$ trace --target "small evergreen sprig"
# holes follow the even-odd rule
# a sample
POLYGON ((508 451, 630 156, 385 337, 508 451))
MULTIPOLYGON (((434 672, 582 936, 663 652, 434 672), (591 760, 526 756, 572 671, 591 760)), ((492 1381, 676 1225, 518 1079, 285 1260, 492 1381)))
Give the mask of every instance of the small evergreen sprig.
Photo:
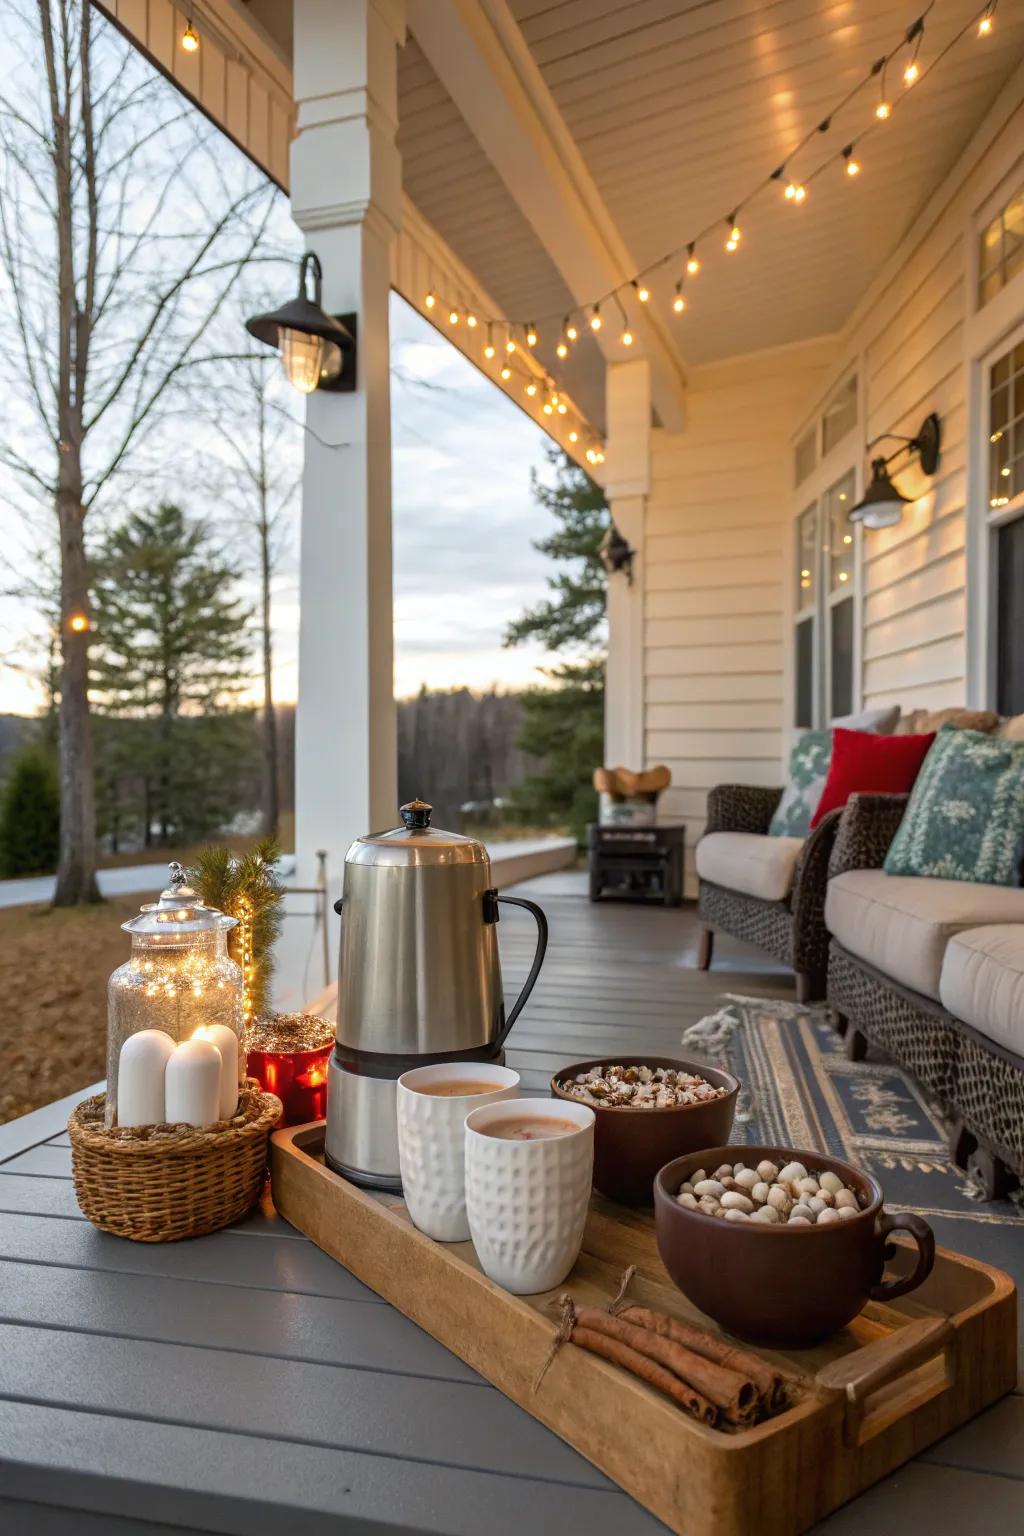
POLYGON ((228 932, 228 952, 243 971, 243 1010, 246 1029, 267 1011, 273 967, 273 946, 279 934, 283 918, 284 887, 274 869, 281 850, 273 839, 265 839, 244 855, 236 855, 223 845, 203 849, 189 873, 190 881, 204 903, 237 919, 237 926, 228 932))

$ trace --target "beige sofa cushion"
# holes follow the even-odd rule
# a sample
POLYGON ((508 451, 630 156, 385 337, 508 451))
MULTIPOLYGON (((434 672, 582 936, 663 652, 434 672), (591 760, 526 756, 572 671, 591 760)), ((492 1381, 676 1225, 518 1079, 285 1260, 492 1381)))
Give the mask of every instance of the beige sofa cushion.
POLYGON ((964 931, 952 937, 947 946, 940 979, 940 999, 948 1012, 976 1029, 994 1042, 1020 1055, 1024 1055, 1024 923, 981 927, 964 931))
POLYGON ((938 1000, 941 970, 947 943, 954 934, 986 924, 1024 922, 1024 889, 939 879, 888 875, 880 870, 854 870, 829 880, 825 913, 826 927, 842 946, 900 984, 938 1000))
POLYGON ((950 707, 933 711, 921 709, 904 714, 899 718, 893 734, 898 735, 936 733, 946 724, 963 729, 971 729, 983 732, 992 732, 999 722, 999 717, 994 711, 969 709, 965 707, 950 707))
POLYGON ((722 831, 708 834, 697 843, 696 866, 700 877, 721 886, 767 900, 784 900, 793 887, 797 862, 804 842, 801 838, 763 835, 751 833, 722 831))

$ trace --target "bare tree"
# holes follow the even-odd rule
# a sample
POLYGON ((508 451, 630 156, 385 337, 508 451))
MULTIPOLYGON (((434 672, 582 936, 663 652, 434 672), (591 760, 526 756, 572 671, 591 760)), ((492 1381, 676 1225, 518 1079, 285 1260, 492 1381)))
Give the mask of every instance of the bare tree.
POLYGON ((22 50, 21 66, 9 72, 7 94, 0 94, 0 272, 0 371, 13 404, 0 441, 0 460, 18 485, 26 514, 41 507, 56 515, 60 573, 59 741, 61 833, 56 905, 97 899, 93 748, 89 700, 89 575, 86 522, 96 510, 153 473, 157 430, 186 375, 235 353, 228 322, 229 298, 245 265, 264 256, 275 192, 191 106, 82 0, 23 0, 9 4, 4 37, 22 50))
MULTIPOLYGON (((262 683, 262 813, 264 836, 277 837, 280 814, 279 749, 273 682, 273 587, 285 556, 293 544, 297 493, 301 481, 302 423, 290 413, 285 402, 288 391, 275 356, 264 352, 250 354, 234 371, 229 392, 225 391, 210 417, 217 436, 210 445, 224 463, 222 500, 232 513, 240 532, 240 557, 256 575, 259 593, 257 605, 262 683)), ((251 306, 254 310, 270 308, 269 295, 253 296, 251 306)))

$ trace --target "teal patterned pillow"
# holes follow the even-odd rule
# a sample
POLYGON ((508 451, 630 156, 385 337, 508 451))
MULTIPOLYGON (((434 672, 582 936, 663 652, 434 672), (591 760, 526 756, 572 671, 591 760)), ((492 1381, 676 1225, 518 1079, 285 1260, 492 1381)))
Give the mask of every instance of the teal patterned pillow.
POLYGON ((829 768, 832 749, 832 730, 814 730, 803 733, 791 751, 785 790, 769 826, 769 836, 804 837, 808 835, 811 819, 819 803, 829 768))
POLYGON ((1012 741, 948 725, 941 729, 921 768, 903 818, 882 867, 890 874, 922 876, 1019 887, 1024 846, 1024 741, 1012 741))

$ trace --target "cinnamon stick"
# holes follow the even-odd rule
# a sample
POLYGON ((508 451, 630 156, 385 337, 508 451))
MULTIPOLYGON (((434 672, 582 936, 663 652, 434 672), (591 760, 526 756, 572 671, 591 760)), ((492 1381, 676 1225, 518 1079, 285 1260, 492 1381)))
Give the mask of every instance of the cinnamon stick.
POLYGON ((746 1377, 753 1383, 766 1411, 776 1411, 785 1403, 785 1384, 781 1374, 758 1356, 735 1347, 713 1335, 674 1318, 645 1307, 631 1304, 621 1309, 616 1315, 636 1326, 679 1344, 710 1361, 714 1361, 746 1377))
POLYGON ((716 1407, 696 1391, 677 1378, 672 1372, 606 1332, 575 1325, 571 1337, 573 1343, 628 1370, 640 1379, 662 1391, 693 1417, 710 1426, 714 1426, 718 1416, 716 1407))
POLYGON ((595 1308, 583 1306, 576 1309, 576 1325, 610 1336, 669 1370, 689 1387, 697 1391, 717 1408, 729 1422, 739 1425, 749 1424, 760 1409, 760 1395, 752 1380, 737 1370, 712 1361, 662 1333, 637 1324, 621 1315, 615 1316, 595 1308))

